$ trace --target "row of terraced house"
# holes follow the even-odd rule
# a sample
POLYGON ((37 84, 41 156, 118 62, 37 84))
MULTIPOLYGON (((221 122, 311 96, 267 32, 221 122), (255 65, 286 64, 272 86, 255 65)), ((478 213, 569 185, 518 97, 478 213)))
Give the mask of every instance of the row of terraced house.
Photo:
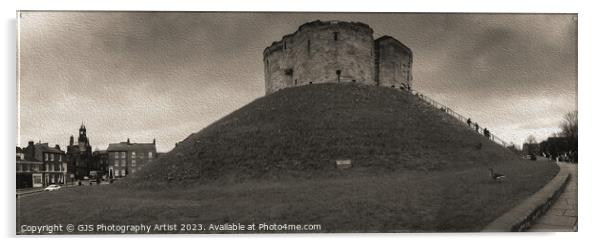
POLYGON ((153 138, 152 143, 132 143, 129 138, 123 142, 109 144, 106 150, 92 150, 85 127, 83 123, 79 130, 79 136, 76 143, 73 136, 70 137, 69 144, 64 151, 58 144, 53 147, 47 143, 29 141, 27 147, 16 147, 16 189, 43 187, 53 184, 65 185, 70 184, 77 184, 79 180, 110 181, 127 176, 141 170, 150 160, 157 159, 156 142, 153 138))

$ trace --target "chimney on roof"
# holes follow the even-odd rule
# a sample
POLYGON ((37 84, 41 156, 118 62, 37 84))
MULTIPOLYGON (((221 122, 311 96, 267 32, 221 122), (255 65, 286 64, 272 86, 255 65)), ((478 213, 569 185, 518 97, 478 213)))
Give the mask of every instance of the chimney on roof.
POLYGON ((55 146, 55 150, 56 149, 60 151, 61 149, 60 150, 60 145, 56 144, 55 146))
POLYGON ((153 138, 153 145, 156 145, 156 140, 157 139, 153 138))
POLYGON ((25 157, 24 159, 29 160, 35 158, 35 150, 34 141, 29 141, 28 144, 27 151, 24 151, 25 157))
POLYGON ((131 139, 127 138, 127 144, 130 144, 130 140, 131 139))

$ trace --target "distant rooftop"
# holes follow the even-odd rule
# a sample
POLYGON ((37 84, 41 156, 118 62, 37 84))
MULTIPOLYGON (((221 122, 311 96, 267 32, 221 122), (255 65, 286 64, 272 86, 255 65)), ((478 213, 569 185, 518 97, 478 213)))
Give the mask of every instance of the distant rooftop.
POLYGON ((125 142, 122 142, 118 143, 110 143, 106 151, 108 152, 115 151, 156 151, 156 147, 155 143, 135 143, 125 142))

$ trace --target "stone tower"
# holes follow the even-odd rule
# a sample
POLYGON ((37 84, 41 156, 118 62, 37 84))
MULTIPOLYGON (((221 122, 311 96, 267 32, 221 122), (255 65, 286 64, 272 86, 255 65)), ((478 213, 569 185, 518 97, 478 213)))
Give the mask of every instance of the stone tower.
POLYGON ((87 147, 90 147, 88 137, 87 139, 86 133, 86 129, 85 125, 82 124, 79 130, 78 145, 81 151, 85 151, 87 147))
POLYGON ((92 154, 92 148, 90 145, 89 140, 87 136, 87 131, 85 126, 83 122, 79 129, 78 143, 74 143, 73 135, 70 137, 69 144, 67 148, 67 155, 66 155, 68 166, 68 173, 73 174, 76 179, 81 179, 86 176, 89 176, 92 154))
POLYGON ((412 51, 406 46, 394 38, 389 36, 384 36, 375 40, 375 80, 378 85, 390 87, 401 87, 411 88, 412 74, 411 75, 412 61, 412 51))
POLYGON ((263 54, 266 94, 270 94, 280 89, 316 83, 359 83, 392 87, 410 88, 411 84, 412 51, 393 37, 384 36, 376 40, 373 39, 373 31, 367 24, 356 22, 330 21, 322 21, 318 20, 301 25, 294 33, 286 35, 279 41, 275 42, 264 50, 263 54))

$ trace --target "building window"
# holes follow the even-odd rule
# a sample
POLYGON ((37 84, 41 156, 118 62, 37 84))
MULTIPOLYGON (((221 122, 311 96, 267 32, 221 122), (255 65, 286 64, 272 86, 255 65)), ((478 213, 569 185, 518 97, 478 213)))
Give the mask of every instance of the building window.
POLYGON ((119 160, 114 160, 114 166, 119 166, 119 160))
POLYGON ((54 161, 54 154, 50 154, 50 161, 54 161))
POLYGON ((131 173, 134 174, 136 170, 134 168, 133 170, 132 168, 131 173))
POLYGON ((62 161, 62 155, 59 155, 59 161, 62 161))
POLYGON ((341 70, 336 70, 337 80, 337 82, 340 82, 341 70))
POLYGON ((44 153, 44 160, 47 161, 48 161, 48 154, 46 153, 44 153))
POLYGON ((136 166, 136 161, 137 160, 133 159, 131 161, 132 166, 136 166))
POLYGON ((338 41, 338 35, 339 33, 338 32, 334 32, 334 40, 337 41, 338 41))
POLYGON ((131 155, 131 156, 133 160, 136 156, 136 152, 132 152, 131 155))
POLYGON ((126 167, 124 166, 126 166, 126 161, 127 160, 123 159, 121 161, 122 166, 126 167))
POLYGON ((121 152, 121 158, 126 158, 126 152, 121 152))
POLYGON ((152 152, 148 152, 148 158, 151 159, 153 158, 153 153, 152 152))

